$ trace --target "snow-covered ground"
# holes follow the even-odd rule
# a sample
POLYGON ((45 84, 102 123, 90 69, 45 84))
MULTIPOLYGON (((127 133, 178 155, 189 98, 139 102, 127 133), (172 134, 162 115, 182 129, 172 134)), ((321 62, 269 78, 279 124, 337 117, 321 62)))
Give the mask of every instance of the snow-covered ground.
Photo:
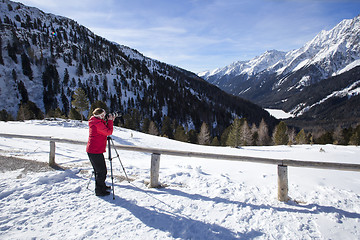
MULTIPOLYGON (((56 143, 56 163, 69 170, 61 171, 38 172, 8 171, 0 174, 0 239, 207 239, 360 239, 360 172, 352 172, 289 167, 289 196, 293 199, 287 203, 277 201, 277 166, 262 164, 169 156, 161 155, 159 181, 167 187, 159 189, 150 189, 146 187, 150 174, 150 154, 125 151, 119 151, 122 162, 130 178, 135 180, 130 183, 115 178, 115 201, 111 195, 106 197, 96 197, 93 191, 94 185, 93 178, 87 188, 92 169, 85 152, 85 146, 60 143, 56 143)), ((253 147, 235 148, 201 146, 174 141, 121 128, 115 128, 113 136, 115 144, 205 152, 283 159, 327 161, 353 163, 360 163, 360 148, 353 146, 317 145, 253 147)), ((0 133, 46 136, 86 141, 88 136, 87 123, 74 121, 28 121, 24 122, 0 122, 0 133)), ((47 162, 49 158, 49 142, 14 138, 0 137, 0 154, 32 160, 47 162)), ((113 159, 114 175, 124 176, 118 159, 113 159)), ((108 184, 111 185, 111 180, 108 176, 108 184)))
POLYGON ((264 109, 269 112, 269 114, 278 119, 285 119, 295 116, 290 113, 288 113, 280 109, 264 109))

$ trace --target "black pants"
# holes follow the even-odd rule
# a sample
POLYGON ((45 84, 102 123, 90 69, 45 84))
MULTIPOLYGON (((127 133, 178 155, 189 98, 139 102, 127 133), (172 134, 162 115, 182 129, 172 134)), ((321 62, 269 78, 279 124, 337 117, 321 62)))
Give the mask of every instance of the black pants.
POLYGON ((95 191, 96 193, 100 193, 106 191, 106 187, 105 180, 106 179, 107 171, 104 155, 102 154, 96 154, 88 153, 89 158, 94 170, 95 174, 95 191))

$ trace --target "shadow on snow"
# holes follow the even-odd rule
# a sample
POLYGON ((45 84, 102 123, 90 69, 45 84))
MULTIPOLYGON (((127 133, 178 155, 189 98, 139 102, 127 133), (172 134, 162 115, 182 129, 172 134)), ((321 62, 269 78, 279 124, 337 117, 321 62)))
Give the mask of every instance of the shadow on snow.
POLYGON ((111 197, 104 198, 105 201, 128 210, 137 218, 149 227, 170 233, 172 237, 184 239, 210 239, 252 239, 263 235, 265 233, 254 230, 244 233, 238 232, 234 232, 226 228, 216 224, 206 223, 202 221, 192 219, 180 213, 178 209, 175 209, 163 201, 154 196, 158 195, 174 195, 193 200, 210 201, 208 202, 231 204, 244 208, 249 207, 255 210, 266 209, 271 209, 278 212, 299 213, 309 214, 332 213, 336 213, 339 223, 342 218, 347 218, 360 219, 360 214, 355 212, 350 212, 330 206, 322 206, 318 204, 297 205, 291 202, 286 205, 295 207, 276 207, 264 204, 259 205, 241 202, 218 197, 213 198, 197 194, 191 194, 175 189, 165 188, 149 190, 139 188, 132 184, 130 185, 118 185, 119 187, 134 191, 139 191, 155 199, 159 202, 173 210, 169 211, 154 207, 151 208, 138 206, 135 201, 131 201, 115 196, 115 200, 111 197))
MULTIPOLYGON (((228 240, 235 239, 251 239, 263 235, 263 233, 253 230, 246 233, 237 233, 216 224, 207 223, 197 220, 192 219, 186 216, 154 207, 151 209, 144 207, 138 206, 135 201, 130 201, 115 195, 115 199, 114 201, 112 195, 103 199, 110 203, 128 210, 137 218, 149 227, 170 233, 172 237, 184 239, 205 239, 209 240, 214 239, 228 240)), ((141 191, 149 195, 146 191, 136 187, 130 186, 120 186, 132 190, 141 191)), ((170 207, 169 205, 156 198, 155 199, 170 207)))

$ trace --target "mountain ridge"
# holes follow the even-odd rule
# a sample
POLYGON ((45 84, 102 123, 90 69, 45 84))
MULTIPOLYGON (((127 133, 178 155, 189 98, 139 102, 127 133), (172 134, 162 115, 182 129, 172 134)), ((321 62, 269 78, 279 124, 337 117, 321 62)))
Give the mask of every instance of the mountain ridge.
MULTIPOLYGON (((300 48, 285 53, 277 51, 279 54, 277 57, 271 56, 268 51, 263 54, 248 61, 236 62, 223 68, 212 71, 200 73, 199 76, 203 77, 209 82, 214 84, 227 92, 244 98, 254 102, 265 108, 275 108, 284 110, 298 116, 306 112, 306 101, 303 107, 300 101, 296 102, 295 98, 299 92, 312 85, 350 71, 360 65, 360 15, 352 19, 345 19, 338 24, 332 29, 328 31, 323 30, 312 39, 300 48), (268 58, 268 64, 263 65, 258 72, 250 71, 258 65, 250 66, 250 62, 257 63, 257 59, 268 58), (239 65, 248 67, 240 70, 239 65), (285 102, 292 102, 295 104, 291 106, 285 102)), ((354 77, 351 82, 356 82, 360 78, 354 77)), ((339 83, 338 91, 342 90, 339 83)))

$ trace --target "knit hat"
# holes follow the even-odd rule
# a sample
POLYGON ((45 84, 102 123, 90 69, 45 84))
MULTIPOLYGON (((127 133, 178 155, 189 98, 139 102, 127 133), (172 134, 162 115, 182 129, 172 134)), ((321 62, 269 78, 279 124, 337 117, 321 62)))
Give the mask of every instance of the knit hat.
POLYGON ((101 108, 96 108, 93 112, 93 116, 98 117, 100 118, 102 114, 105 114, 105 110, 101 108))

